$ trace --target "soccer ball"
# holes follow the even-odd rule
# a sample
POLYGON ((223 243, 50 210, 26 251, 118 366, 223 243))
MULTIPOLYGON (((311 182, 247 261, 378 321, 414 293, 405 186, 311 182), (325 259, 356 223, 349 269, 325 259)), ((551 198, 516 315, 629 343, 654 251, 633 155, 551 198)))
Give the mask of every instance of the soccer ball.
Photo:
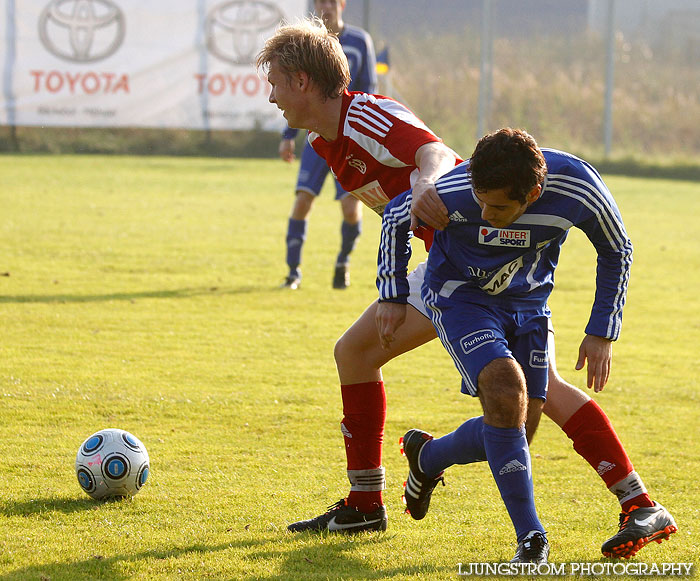
POLYGON ((83 442, 78 451, 75 463, 76 475, 80 486, 91 498, 100 499, 115 497, 131 497, 138 493, 147 480, 149 473, 149 458, 146 448, 140 440, 128 432, 120 429, 109 428, 94 433, 83 442))

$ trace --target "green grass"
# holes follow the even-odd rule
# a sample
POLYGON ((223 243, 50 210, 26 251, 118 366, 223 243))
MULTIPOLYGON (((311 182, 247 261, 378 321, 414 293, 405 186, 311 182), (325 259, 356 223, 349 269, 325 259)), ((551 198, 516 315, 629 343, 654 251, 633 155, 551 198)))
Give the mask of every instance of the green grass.
MULTIPOLYGON (((338 424, 342 410, 332 354, 334 341, 374 297, 374 272, 379 220, 369 213, 352 262, 353 285, 345 292, 329 290, 341 213, 328 188, 313 211, 305 256, 303 288, 294 294, 276 289, 284 274, 284 238, 296 168, 278 161, 104 157, 0 156, 0 426, 0 580, 246 579, 251 580, 370 579, 456 579, 459 563, 509 560, 514 552, 511 526, 486 465, 455 468, 448 473, 448 487, 437 490, 429 516, 417 523, 402 513, 399 499, 407 468, 395 442, 409 427, 420 426, 442 435, 479 411, 477 402, 459 395, 457 371, 436 341, 387 365, 388 414, 385 457, 390 528, 386 534, 345 537, 287 534, 287 522, 315 515, 347 492, 343 447, 338 424), (99 503, 79 491, 72 466, 79 444, 90 434, 104 427, 119 427, 135 433, 149 449, 153 469, 147 486, 132 501, 99 503)), ((622 341, 616 345, 612 379, 597 399, 608 412, 653 497, 672 509, 681 530, 667 542, 644 549, 634 560, 646 563, 699 562, 700 395, 697 376, 700 315, 697 299, 700 198, 697 183, 610 177, 636 249, 622 341)), ((616 530, 618 504, 589 466, 572 451, 568 439, 545 419, 532 448, 538 509, 551 537, 553 562, 600 562, 600 544, 616 530)), ((565 246, 552 301, 560 371, 570 381, 582 386, 585 373, 572 371, 592 295, 594 257, 586 238, 575 232, 565 246)))

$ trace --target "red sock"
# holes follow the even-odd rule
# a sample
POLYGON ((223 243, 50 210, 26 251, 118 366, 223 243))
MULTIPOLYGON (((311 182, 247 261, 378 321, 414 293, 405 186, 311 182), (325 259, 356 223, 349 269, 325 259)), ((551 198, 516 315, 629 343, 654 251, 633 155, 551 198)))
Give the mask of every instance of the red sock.
MULTIPOLYGON (((626 478, 634 469, 632 464, 622 444, 606 414, 597 404, 594 400, 589 400, 566 422, 562 429, 573 442, 573 447, 596 471, 603 480, 608 488, 626 478)), ((646 491, 639 495, 625 499, 622 507, 626 512, 631 505, 643 506, 654 506, 646 491)))
MULTIPOLYGON (((382 381, 341 385, 344 416, 341 425, 344 438, 348 470, 364 470, 381 468, 382 449, 386 411, 386 399, 384 385, 382 381)), ((383 504, 382 491, 361 491, 351 490, 348 499, 348 504, 363 512, 372 512, 383 504)))

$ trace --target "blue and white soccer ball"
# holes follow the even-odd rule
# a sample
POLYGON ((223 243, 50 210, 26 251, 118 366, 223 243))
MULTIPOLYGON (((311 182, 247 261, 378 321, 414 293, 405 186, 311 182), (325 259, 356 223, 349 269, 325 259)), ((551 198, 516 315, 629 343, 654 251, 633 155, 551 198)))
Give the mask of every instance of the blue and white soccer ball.
POLYGON ((97 499, 104 499, 112 497, 131 497, 138 493, 147 480, 150 467, 149 456, 145 447, 141 441, 130 433, 120 429, 109 428, 99 431, 93 434, 82 443, 76 457, 75 468, 80 487, 91 497, 97 499))

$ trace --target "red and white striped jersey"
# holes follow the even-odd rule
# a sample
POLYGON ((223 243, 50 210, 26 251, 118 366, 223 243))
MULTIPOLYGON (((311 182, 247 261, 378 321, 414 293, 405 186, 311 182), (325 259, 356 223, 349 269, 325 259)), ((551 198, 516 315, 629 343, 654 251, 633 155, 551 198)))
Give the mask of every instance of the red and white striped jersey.
POLYGON ((337 139, 329 143, 317 133, 310 132, 308 139, 314 150, 325 159, 331 171, 343 188, 381 216, 386 205, 390 200, 412 187, 418 176, 418 170, 415 160, 417 150, 426 143, 442 141, 418 117, 407 108, 393 99, 379 95, 346 91, 343 97, 341 115, 337 139))

